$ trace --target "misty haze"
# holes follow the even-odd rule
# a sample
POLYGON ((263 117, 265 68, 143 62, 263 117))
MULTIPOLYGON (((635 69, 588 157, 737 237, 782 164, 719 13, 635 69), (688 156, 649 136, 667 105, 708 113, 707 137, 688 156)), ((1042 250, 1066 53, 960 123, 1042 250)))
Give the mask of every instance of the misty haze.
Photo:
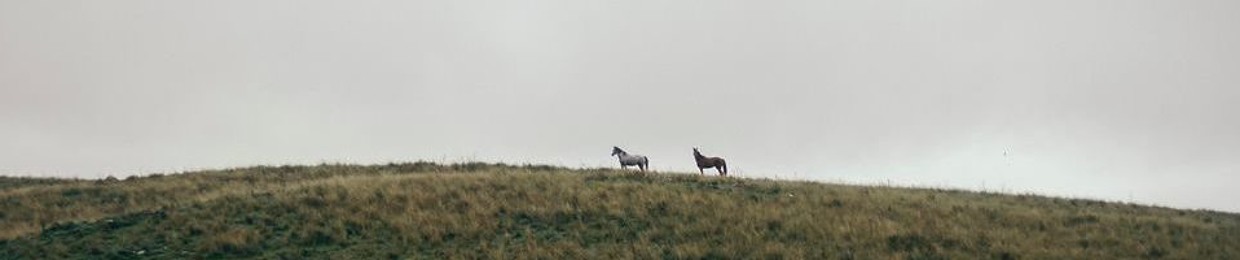
POLYGON ((996 258, 1228 258, 1239 235, 1240 125, 1240 2, 1230 1, 618 1, 0 1, 0 202, 0 258, 151 257, 192 258, 378 258, 475 258, 520 255, 536 258, 996 258))
POLYGON ((619 168, 612 146, 649 158, 649 169, 661 174, 697 172, 692 148, 727 159, 729 177, 813 181, 839 184, 907 186, 1079 198, 1178 208, 1240 212, 1235 185, 1240 184, 1240 32, 1240 1, 1040 1, 1024 3, 984 1, 620 1, 224 1, 143 1, 2 1, 0 11, 0 176, 99 179, 262 165, 373 164, 420 161, 543 164, 576 168, 619 168))

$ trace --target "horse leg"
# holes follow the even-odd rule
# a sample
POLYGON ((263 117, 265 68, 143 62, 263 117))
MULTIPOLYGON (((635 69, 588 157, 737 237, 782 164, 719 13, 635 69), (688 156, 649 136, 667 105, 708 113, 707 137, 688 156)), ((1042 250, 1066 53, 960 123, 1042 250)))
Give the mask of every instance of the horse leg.
POLYGON ((705 168, 699 167, 700 175, 704 175, 704 171, 703 169, 705 168))

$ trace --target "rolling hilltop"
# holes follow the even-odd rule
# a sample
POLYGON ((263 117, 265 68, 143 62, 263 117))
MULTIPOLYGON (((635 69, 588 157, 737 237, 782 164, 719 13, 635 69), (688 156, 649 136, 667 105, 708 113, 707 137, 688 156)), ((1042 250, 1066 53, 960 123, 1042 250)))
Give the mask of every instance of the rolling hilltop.
POLYGON ((738 178, 700 177, 695 174, 664 173, 643 175, 628 171, 473 163, 446 165, 423 162, 367 166, 341 165, 257 167, 95 181, 18 178, 0 178, 0 258, 295 258, 591 258, 645 258, 680 259, 720 258, 863 259, 886 258, 931 259, 1163 258, 1186 259, 1240 259, 1240 214, 1183 210, 1084 200, 946 190, 857 186, 738 178))

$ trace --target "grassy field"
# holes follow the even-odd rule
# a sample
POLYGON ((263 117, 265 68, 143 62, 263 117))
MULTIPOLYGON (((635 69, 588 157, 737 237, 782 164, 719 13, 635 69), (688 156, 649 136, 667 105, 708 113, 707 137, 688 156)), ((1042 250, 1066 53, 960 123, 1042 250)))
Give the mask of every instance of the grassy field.
POLYGON ((1039 259, 1160 258, 1183 259, 1240 259, 1240 215, 1207 211, 1193 211, 1083 200, 945 190, 834 185, 821 183, 710 177, 676 173, 642 174, 606 169, 572 169, 548 166, 515 166, 479 163, 444 165, 421 162, 370 166, 342 165, 257 167, 151 176, 106 181, 0 178, 0 258, 313 258, 625 258, 700 259, 704 258, 823 259, 1039 259))

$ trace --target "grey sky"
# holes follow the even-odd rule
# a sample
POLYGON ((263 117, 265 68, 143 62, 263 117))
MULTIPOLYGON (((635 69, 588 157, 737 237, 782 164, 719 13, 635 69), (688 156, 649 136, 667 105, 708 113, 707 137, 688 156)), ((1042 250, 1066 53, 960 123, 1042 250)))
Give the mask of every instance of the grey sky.
POLYGON ((607 157, 613 144, 649 156, 655 170, 694 171, 690 147, 699 146, 706 155, 727 157, 734 172, 744 176, 981 189, 1129 201, 1178 207, 1240 211, 1233 191, 1239 182, 1240 110, 1240 1, 518 1, 0 1, 0 175, 96 177, 265 164, 336 162, 363 163, 421 160, 478 160, 614 167, 614 158, 607 157))

